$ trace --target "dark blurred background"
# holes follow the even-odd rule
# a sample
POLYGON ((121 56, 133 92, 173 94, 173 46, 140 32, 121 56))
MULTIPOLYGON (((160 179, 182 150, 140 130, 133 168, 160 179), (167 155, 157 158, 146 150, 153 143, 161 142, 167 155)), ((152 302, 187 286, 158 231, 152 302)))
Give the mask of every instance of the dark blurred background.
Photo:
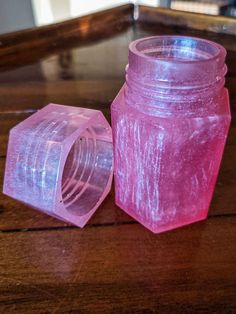
POLYGON ((120 5, 128 3, 140 4, 152 6, 157 6, 170 8, 174 10, 178 10, 215 15, 222 15, 232 17, 236 17, 236 0, 149 0, 131 1, 117 0, 76 0, 0 0, 0 34, 28 28, 40 26, 62 21, 94 12, 120 5))

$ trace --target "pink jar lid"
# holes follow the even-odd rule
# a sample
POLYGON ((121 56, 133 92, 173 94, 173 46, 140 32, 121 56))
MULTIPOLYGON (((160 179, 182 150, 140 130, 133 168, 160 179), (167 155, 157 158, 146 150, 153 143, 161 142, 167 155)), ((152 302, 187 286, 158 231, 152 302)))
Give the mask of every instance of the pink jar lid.
POLYGON ((54 104, 50 104, 45 107, 14 127, 10 131, 6 163, 3 191, 4 193, 41 211, 70 223, 83 227, 110 191, 113 177, 113 156, 112 131, 110 126, 101 111, 83 108, 66 106, 54 104))

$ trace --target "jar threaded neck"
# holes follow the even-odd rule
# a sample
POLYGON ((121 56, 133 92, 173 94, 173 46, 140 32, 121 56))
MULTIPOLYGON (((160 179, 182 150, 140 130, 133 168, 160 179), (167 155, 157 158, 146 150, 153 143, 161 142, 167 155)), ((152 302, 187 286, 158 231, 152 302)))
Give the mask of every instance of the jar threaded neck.
POLYGON ((181 102, 186 102, 186 97, 191 102, 195 101, 213 94, 223 88, 225 81, 225 76, 227 69, 225 64, 226 50, 219 44, 206 40, 198 38, 183 36, 156 36, 137 40, 131 43, 129 47, 129 63, 126 69, 126 93, 131 93, 152 99, 157 99, 162 101, 181 102))

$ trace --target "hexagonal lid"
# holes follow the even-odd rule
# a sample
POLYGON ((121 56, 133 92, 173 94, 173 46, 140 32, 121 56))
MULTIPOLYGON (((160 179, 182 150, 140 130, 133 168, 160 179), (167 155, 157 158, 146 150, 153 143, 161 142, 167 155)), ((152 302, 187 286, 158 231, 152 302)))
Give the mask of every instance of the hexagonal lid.
POLYGON ((2 192, 39 210, 70 223, 83 227, 110 191, 113 174, 113 156, 112 133, 111 128, 101 111, 83 108, 66 106, 54 104, 49 104, 10 130, 3 191, 2 192))

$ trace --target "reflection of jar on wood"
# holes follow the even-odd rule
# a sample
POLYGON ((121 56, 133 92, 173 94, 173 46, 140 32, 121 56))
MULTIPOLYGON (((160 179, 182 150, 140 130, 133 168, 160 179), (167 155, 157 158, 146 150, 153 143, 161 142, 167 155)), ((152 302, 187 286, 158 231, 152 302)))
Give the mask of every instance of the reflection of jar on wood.
POLYGON ((230 122, 230 115, 228 95, 227 91, 224 87, 226 69, 225 60, 226 51, 223 47, 215 43, 205 40, 196 38, 176 36, 159 36, 134 41, 129 48, 129 64, 126 70, 126 82, 112 104, 112 121, 115 151, 115 173, 116 203, 129 214, 155 233, 161 232, 198 221, 206 218, 215 185, 230 122))

